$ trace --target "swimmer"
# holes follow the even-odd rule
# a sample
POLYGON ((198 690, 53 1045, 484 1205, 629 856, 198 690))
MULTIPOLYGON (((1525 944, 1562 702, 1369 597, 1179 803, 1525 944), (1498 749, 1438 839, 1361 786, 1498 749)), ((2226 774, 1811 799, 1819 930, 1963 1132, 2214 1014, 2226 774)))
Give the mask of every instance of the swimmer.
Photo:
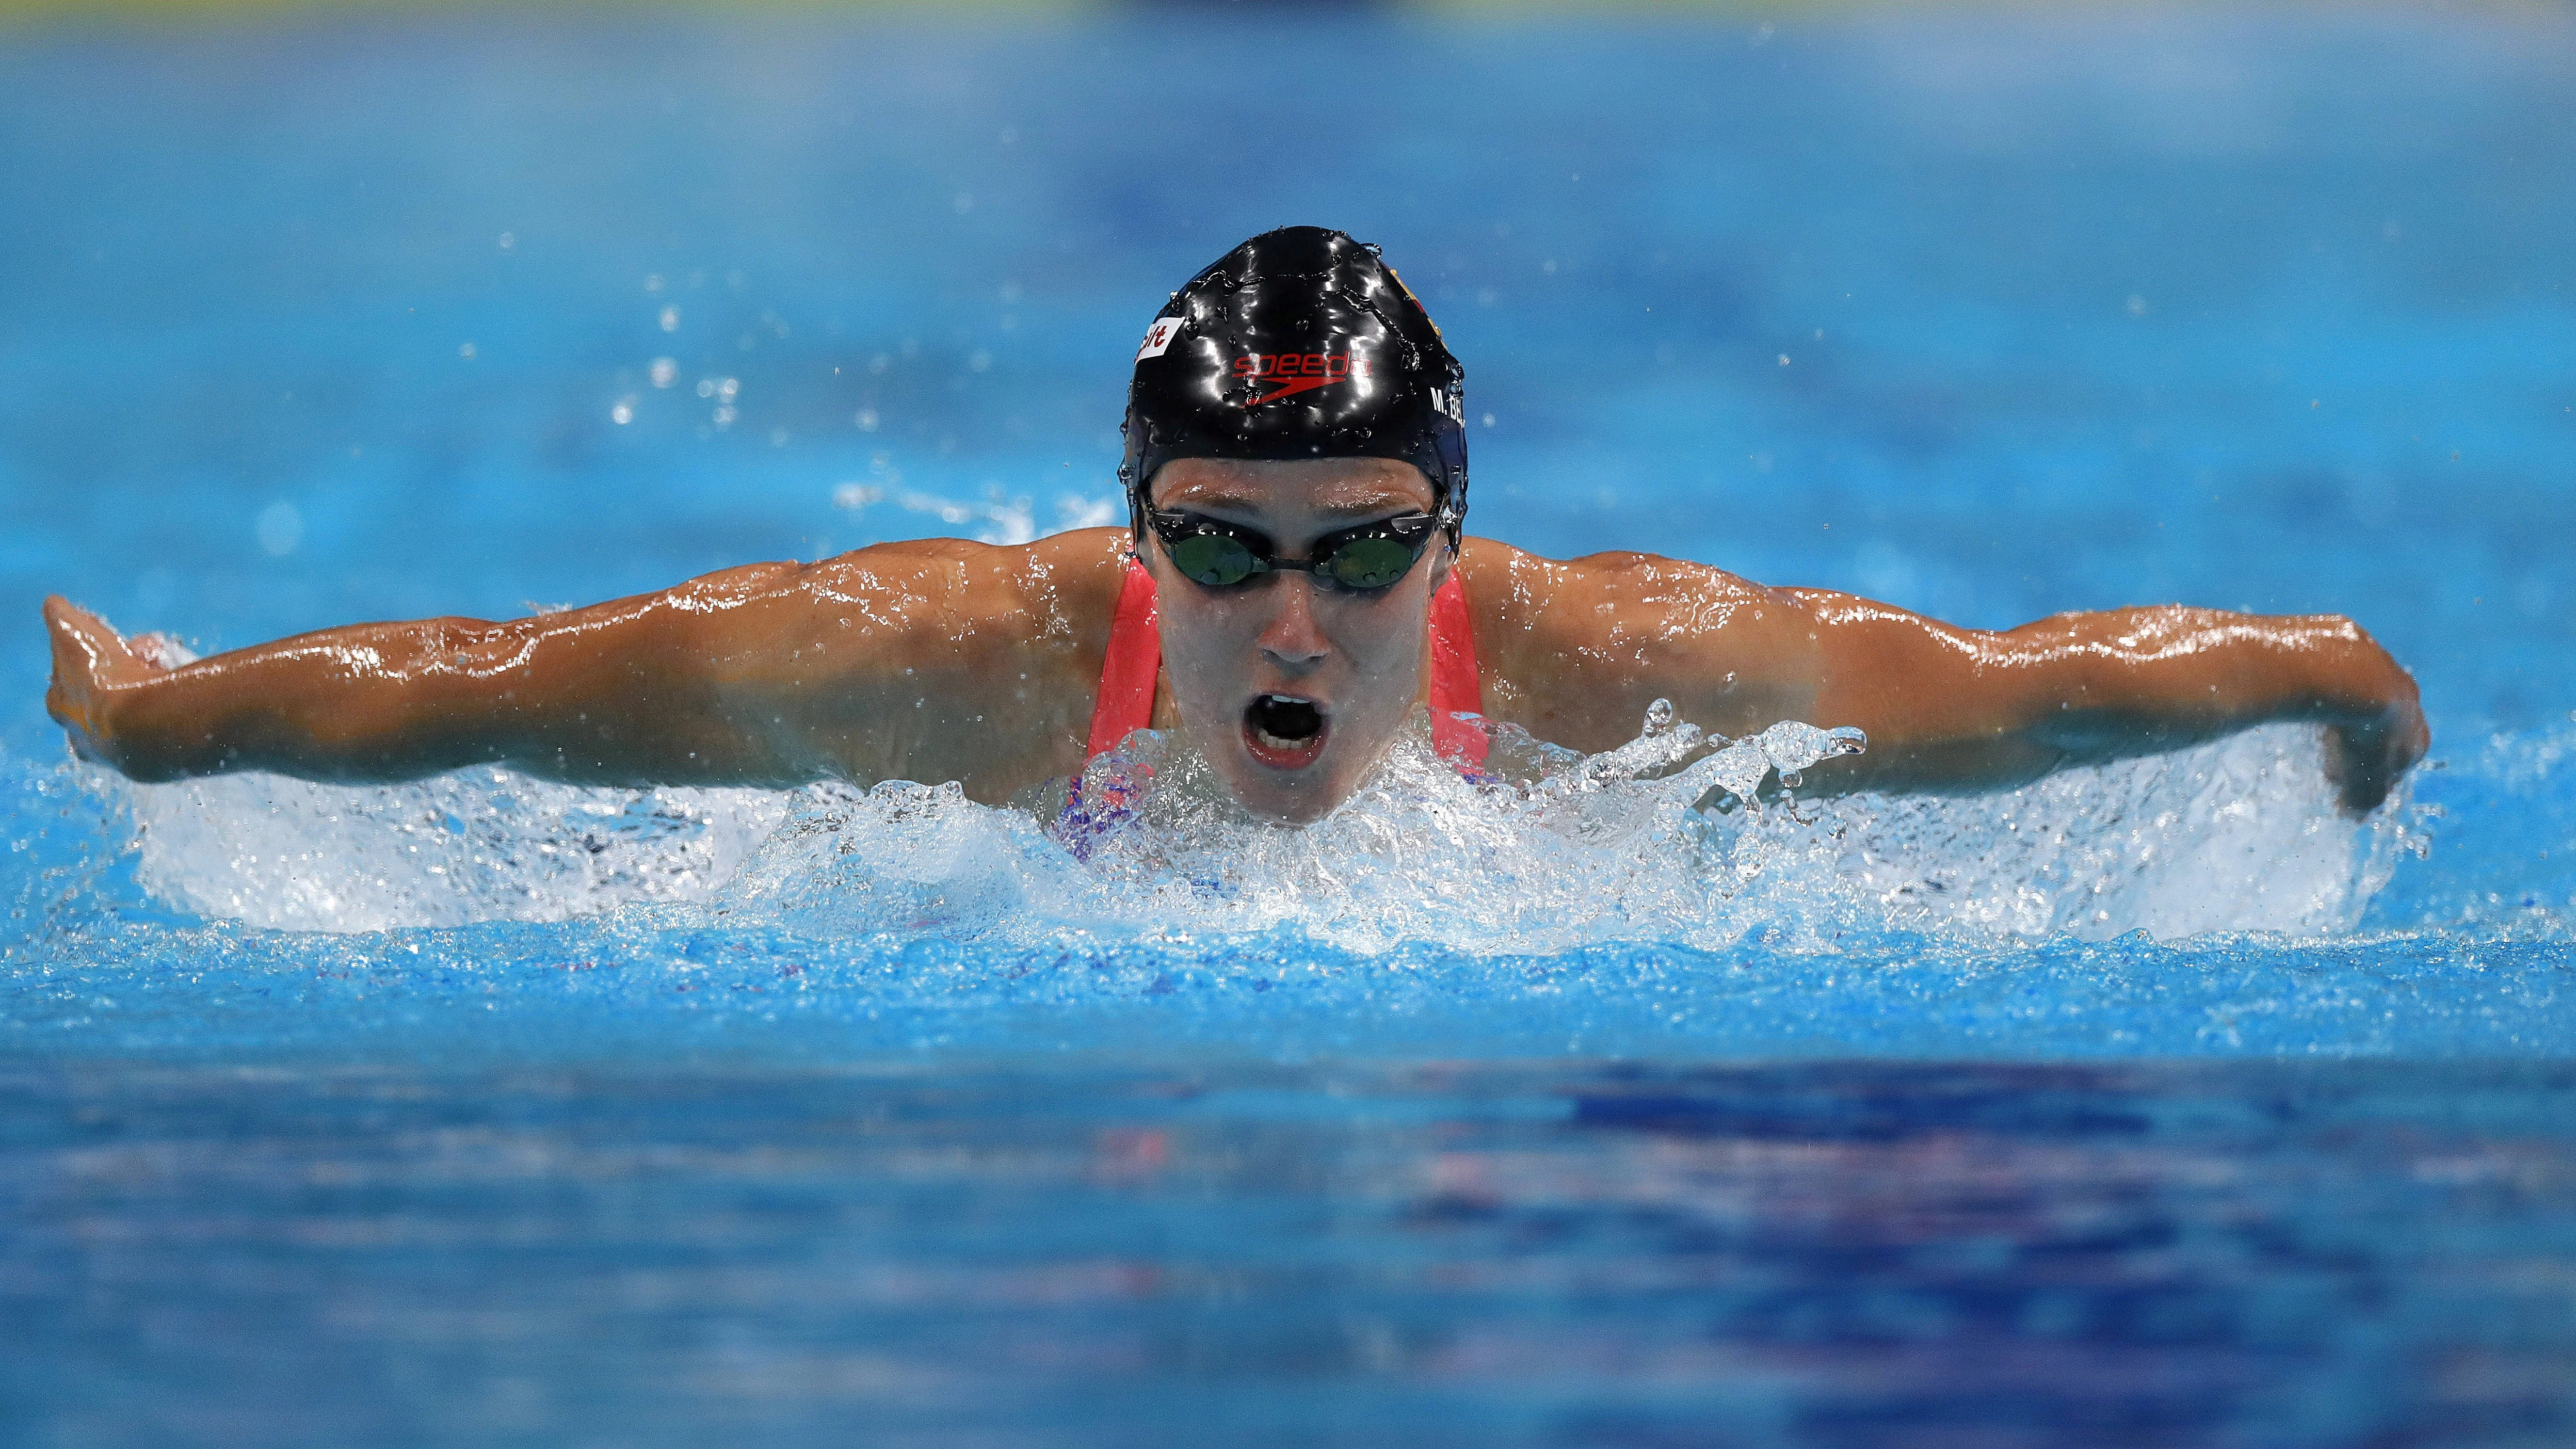
POLYGON ((1135 355, 1125 430, 1130 527, 1076 531, 1016 547, 943 540, 883 543, 819 562, 738 566, 649 595, 500 623, 454 618, 333 628, 174 666, 159 635, 128 640, 59 596, 45 602, 55 666, 46 704, 80 753, 144 782, 252 770, 336 783, 388 782, 484 763, 584 785, 795 785, 817 780, 954 782, 989 805, 1081 773, 1088 759, 1149 724, 1196 751, 1250 814, 1282 825, 1314 822, 1350 796, 1427 707, 1440 754, 1471 770, 1486 744, 1479 717, 1585 753, 1627 742, 1658 698, 1706 730, 1741 736, 1787 718, 1864 730, 1868 750, 1807 772, 1805 791, 1996 791, 2072 766, 2175 749, 2273 721, 2322 725, 2328 774, 2347 813, 2373 810, 2429 744, 2415 682, 2352 621, 2335 615, 2268 617, 2176 606, 2062 614, 2001 633, 1964 629, 1844 593, 1761 585, 1710 567, 1637 552, 1552 560, 1461 531, 1468 499, 1462 370, 1421 306, 1374 250, 1337 231, 1291 226, 1246 241, 1171 296, 1135 355))

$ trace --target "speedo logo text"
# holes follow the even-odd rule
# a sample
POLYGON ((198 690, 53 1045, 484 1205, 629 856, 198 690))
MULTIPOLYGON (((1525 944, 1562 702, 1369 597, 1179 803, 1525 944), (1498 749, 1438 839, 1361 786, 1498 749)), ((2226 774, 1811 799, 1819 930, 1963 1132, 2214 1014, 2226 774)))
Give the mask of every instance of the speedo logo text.
POLYGON ((1239 378, 1269 380, 1272 388, 1242 404, 1247 409, 1312 389, 1353 378, 1367 379, 1373 375, 1373 359, 1342 353, 1316 353, 1248 354, 1233 359, 1233 374, 1239 378))

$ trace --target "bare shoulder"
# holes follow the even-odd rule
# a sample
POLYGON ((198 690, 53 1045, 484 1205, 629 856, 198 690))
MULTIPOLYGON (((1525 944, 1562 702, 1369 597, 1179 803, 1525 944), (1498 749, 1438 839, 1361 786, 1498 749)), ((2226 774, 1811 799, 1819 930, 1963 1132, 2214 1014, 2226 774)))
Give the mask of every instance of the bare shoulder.
POLYGON ((961 780, 975 799, 998 802, 1032 781, 1075 771, 1121 578, 1124 531, 1103 528, 1010 547, 946 539, 884 543, 812 563, 758 566, 692 582, 695 599, 674 602, 710 616, 698 638, 733 714, 781 740, 778 752, 816 772, 864 782, 893 778, 961 780))
POLYGON ((1671 698, 1697 723, 1732 732, 1786 717, 1813 695, 1814 621, 1797 596, 1706 565, 1635 551, 1603 552, 1567 560, 1552 560, 1487 539, 1470 539, 1460 565, 1486 676, 1489 712, 1576 748, 1602 749, 1630 737, 1652 699, 1671 698))
MULTIPOLYGON (((1003 635, 1029 642, 1076 639, 1097 632, 1104 641, 1122 577, 1124 530, 1102 528, 1057 535, 1025 545, 994 545, 948 538, 883 543, 797 567, 791 576, 766 579, 766 586, 794 594, 826 613, 861 625, 929 626, 961 642, 971 636, 1003 635)), ((698 584, 722 586, 726 575, 712 575, 698 584)))
POLYGON ((1608 648, 1631 636, 1669 640, 1735 625, 1805 618, 1795 591, 1770 588, 1721 569, 1644 552, 1607 551, 1564 560, 1549 559, 1493 540, 1471 537, 1462 552, 1460 567, 1479 629, 1579 637, 1608 648))
POLYGON ((945 688, 968 687, 1007 663, 1015 682, 1029 675, 1073 679, 1103 656, 1119 578, 1119 530, 1091 530, 1012 547, 941 538, 879 544, 818 561, 753 564, 711 573, 651 596, 548 618, 549 627, 579 630, 629 611, 681 656, 698 659, 727 679, 766 680, 790 692, 857 687, 893 680, 943 679, 945 688))

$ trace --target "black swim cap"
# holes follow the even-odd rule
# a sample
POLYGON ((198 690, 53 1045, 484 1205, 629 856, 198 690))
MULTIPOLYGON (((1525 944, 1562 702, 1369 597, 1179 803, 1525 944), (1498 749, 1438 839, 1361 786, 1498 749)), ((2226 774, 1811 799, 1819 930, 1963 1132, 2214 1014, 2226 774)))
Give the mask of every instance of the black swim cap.
POLYGON ((1338 456, 1384 457, 1413 463, 1433 485, 1443 524, 1455 542, 1467 502, 1462 369, 1423 308, 1372 247, 1337 230, 1301 226, 1277 229, 1246 241, 1192 279, 1157 316, 1137 354, 1125 425, 1125 457, 1120 473, 1140 535, 1148 482, 1161 464, 1174 458, 1279 459, 1338 456))

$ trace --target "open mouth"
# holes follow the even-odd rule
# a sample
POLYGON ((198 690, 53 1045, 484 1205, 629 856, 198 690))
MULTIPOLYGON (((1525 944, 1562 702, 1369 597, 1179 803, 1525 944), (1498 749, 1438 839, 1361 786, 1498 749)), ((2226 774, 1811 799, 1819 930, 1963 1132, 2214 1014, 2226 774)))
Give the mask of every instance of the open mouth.
POLYGON ((1330 725, 1322 709, 1313 701, 1290 696, 1267 694, 1256 697, 1245 710, 1243 733, 1248 751, 1262 764, 1281 769, 1297 769, 1313 763, 1323 749, 1330 725))

